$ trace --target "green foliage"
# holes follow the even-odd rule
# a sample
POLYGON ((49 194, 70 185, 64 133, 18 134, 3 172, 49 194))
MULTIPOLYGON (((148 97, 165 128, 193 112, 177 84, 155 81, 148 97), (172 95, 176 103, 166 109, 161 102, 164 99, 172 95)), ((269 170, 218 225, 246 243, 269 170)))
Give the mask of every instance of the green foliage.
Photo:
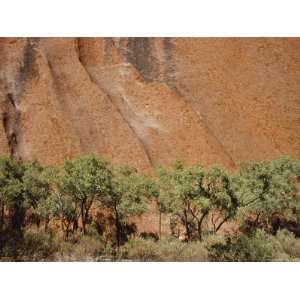
POLYGON ((80 238, 77 242, 67 241, 62 241, 59 249, 55 254, 56 260, 61 261, 101 261, 104 250, 105 252, 105 247, 104 243, 100 239, 86 235, 80 238))
POLYGON ((150 196, 150 183, 145 175, 139 175, 135 169, 128 167, 121 167, 113 169, 113 175, 111 179, 107 196, 102 200, 103 205, 109 208, 118 210, 118 214, 121 221, 125 221, 130 216, 135 215, 139 215, 145 212, 147 208, 145 200, 150 196))
POLYGON ((300 171, 300 160, 289 157, 283 157, 270 161, 244 163, 235 175, 231 175, 219 168, 205 170, 199 166, 186 167, 179 161, 170 168, 158 168, 155 176, 150 178, 138 173, 136 169, 127 166, 113 167, 106 161, 95 156, 85 156, 67 162, 60 168, 46 167, 35 161, 24 163, 18 160, 0 156, 0 260, 7 260, 103 260, 125 259, 147 261, 295 261, 300 260, 300 195, 299 191, 300 171), (130 217, 141 215, 147 211, 148 204, 153 198, 156 202, 159 215, 159 241, 137 237, 133 234, 128 241, 128 236, 134 232, 130 217), (184 230, 187 243, 180 241, 173 236, 166 237, 161 235, 161 214, 168 216, 175 227, 179 225, 173 233, 181 237, 179 230, 184 230), (226 237, 222 235, 220 229, 228 221, 238 222, 240 227, 231 228, 226 237), (92 208, 98 213, 91 215, 92 208), (33 219, 38 227, 31 225, 33 219), (40 228, 40 224, 44 224, 44 230, 40 228))
POLYGON ((190 168, 185 168, 181 162, 178 162, 173 165, 171 169, 158 169, 158 180, 159 184, 157 184, 158 190, 158 202, 162 212, 171 214, 171 215, 179 220, 185 228, 186 237, 189 241, 192 237, 193 231, 193 219, 197 219, 198 226, 200 237, 201 235, 201 224, 204 218, 208 214, 209 208, 209 203, 205 197, 201 193, 201 189, 198 183, 204 178, 204 172, 200 167, 190 168), (198 217, 199 213, 201 217, 198 217))
POLYGON ((0 261, 43 261, 54 260, 54 255, 59 247, 59 243, 52 234, 45 232, 41 230, 34 230, 30 229, 25 232, 23 237, 20 239, 8 238, 1 252, 0 261))
POLYGON ((231 178, 223 170, 216 168, 209 171, 205 171, 200 167, 185 168, 182 163, 177 162, 171 170, 165 170, 161 168, 158 171, 159 184, 157 186, 160 207, 163 207, 162 212, 169 213, 173 216, 177 217, 185 228, 187 240, 192 240, 196 228, 198 238, 201 240, 204 220, 212 213, 212 231, 217 232, 225 222, 235 217, 238 206, 238 200, 231 183, 231 178))
POLYGON ((79 212, 76 208, 76 202, 66 191, 64 184, 64 175, 62 171, 56 168, 46 167, 48 168, 31 169, 26 175, 26 188, 25 192, 27 199, 34 203, 34 209, 33 214, 36 218, 38 222, 38 227, 40 222, 44 222, 45 231, 47 232, 49 221, 58 219, 61 223, 61 228, 67 238, 69 233, 71 224, 75 222, 76 223, 79 217, 79 212), (37 185, 33 186, 36 181, 37 185), (36 196, 40 194, 40 197, 36 196))
POLYGON ((9 206, 13 205, 17 202, 24 202, 23 193, 23 176, 25 171, 25 167, 20 161, 6 157, 1 157, 0 160, 0 198, 2 203, 9 206))
POLYGON ((168 262, 172 261, 177 262, 175 261, 186 262, 195 262, 208 261, 208 252, 204 244, 204 243, 197 241, 189 243, 182 242, 175 238, 164 238, 157 243, 157 253, 158 261, 163 261, 168 262))
POLYGON ((235 186, 238 195, 240 210, 240 217, 244 223, 248 222, 253 229, 263 225, 265 230, 269 230, 270 225, 272 225, 272 219, 274 216, 294 218, 298 219, 294 213, 299 213, 300 203, 300 196, 295 184, 295 179, 300 178, 300 164, 299 160, 293 159, 288 157, 284 157, 279 159, 271 161, 255 162, 244 163, 241 168, 239 173, 235 178, 235 186))
POLYGON ((56 172, 54 168, 44 167, 36 161, 30 162, 25 165, 26 169, 23 177, 24 193, 24 197, 29 205, 33 210, 32 215, 34 216, 37 226, 40 226, 40 222, 44 222, 46 230, 51 218, 55 217, 56 211, 55 202, 54 202, 51 194, 52 192, 53 179, 56 172))
POLYGON ((105 207, 111 210, 114 215, 117 234, 117 243, 118 247, 122 238, 123 229, 123 225, 126 224, 128 217, 140 215, 147 211, 146 200, 151 196, 152 190, 151 181, 146 176, 138 174, 136 169, 125 166, 125 167, 114 168, 106 196, 101 199, 101 204, 105 207))
POLYGON ((300 240, 296 238, 292 233, 286 230, 279 231, 276 236, 271 235, 262 230, 257 230, 256 232, 249 235, 244 234, 240 234, 234 237, 228 238, 224 241, 221 241, 208 246, 210 260, 215 261, 253 262, 268 261, 300 261, 300 240))
POLYGON ((9 223, 8 225, 11 230, 14 230, 20 234, 25 222, 25 213, 27 205, 24 196, 24 189, 23 178, 25 170, 25 167, 20 161, 6 157, 0 157, 0 185, 1 223, 1 230, 4 230, 5 222, 5 209, 9 210, 9 223))
POLYGON ((131 237, 126 244, 121 247, 119 251, 119 259, 123 259, 139 261, 154 261, 158 259, 157 252, 156 254, 157 248, 157 246, 153 239, 145 239, 137 237, 131 237))
POLYGON ((209 250, 210 256, 210 260, 215 261, 223 261, 246 262, 273 261, 276 257, 276 253, 280 247, 280 246, 273 237, 267 234, 263 231, 258 230, 255 234, 249 236, 242 234, 235 237, 228 238, 226 243, 219 243, 212 246, 209 250))
POLYGON ((175 238, 164 238, 156 242, 152 239, 145 239, 138 237, 131 237, 128 242, 121 247, 119 253, 119 259, 123 259, 137 261, 164 261, 168 262, 173 261, 208 261, 208 253, 203 243, 198 242, 186 243, 182 242, 175 238))
POLYGON ((72 160, 66 162, 64 168, 64 187, 72 196, 72 197, 80 202, 83 201, 90 201, 107 193, 107 189, 111 175, 108 163, 106 161, 96 157, 97 156, 85 156, 72 160))
POLYGON ((203 194, 204 194, 210 203, 212 230, 213 232, 217 233, 224 223, 234 218, 236 215, 238 208, 238 198, 234 190, 231 177, 223 170, 218 168, 214 168, 206 173, 205 177, 202 183, 203 194))
POLYGON ((70 202, 74 201, 75 205, 74 209, 80 211, 83 232, 86 233, 86 223, 89 222, 89 212, 91 207, 95 200, 99 200, 108 193, 108 189, 111 178, 111 172, 107 162, 94 156, 85 156, 83 157, 72 160, 66 162, 64 168, 64 175, 60 187, 63 197, 59 202, 63 204, 62 207, 66 208, 74 215, 72 209, 74 205, 70 202))
POLYGON ((281 261, 300 261, 300 239, 296 238, 294 234, 285 229, 280 231, 279 231, 276 236, 276 240, 280 243, 281 247, 281 253, 278 254, 276 260, 281 261))
POLYGON ((50 182, 47 170, 38 162, 34 161, 29 163, 25 165, 25 171, 22 179, 24 187, 24 197, 29 204, 34 208, 37 208, 38 204, 42 201, 49 197, 51 189, 51 182, 50 182))

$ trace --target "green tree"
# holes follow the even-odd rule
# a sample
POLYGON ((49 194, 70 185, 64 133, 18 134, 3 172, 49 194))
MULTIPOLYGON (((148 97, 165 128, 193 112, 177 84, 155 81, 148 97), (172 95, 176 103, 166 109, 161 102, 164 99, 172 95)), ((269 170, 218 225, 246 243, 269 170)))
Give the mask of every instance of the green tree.
POLYGON ((60 217, 60 212, 59 208, 61 207, 60 201, 60 197, 63 197, 64 193, 63 188, 63 179, 61 174, 61 170, 54 167, 43 168, 39 178, 40 182, 40 191, 36 194, 39 194, 39 200, 35 209, 35 213, 40 221, 44 222, 44 228, 46 232, 48 228, 48 225, 52 219, 57 218, 55 217, 60 217))
POLYGON ((49 216, 49 214, 53 213, 53 216, 58 216, 60 219, 62 232, 64 233, 64 238, 67 239, 71 231, 73 232, 75 231, 74 224, 77 226, 80 213, 77 207, 76 203, 72 197, 65 193, 61 190, 57 190, 56 192, 52 194, 50 198, 43 204, 45 205, 42 209, 45 214, 49 216), (71 227, 73 224, 73 228, 71 227))
POLYGON ((200 181, 203 181, 200 183, 202 191, 202 195, 203 195, 210 200, 210 204, 212 229, 214 233, 217 233, 226 222, 232 219, 236 216, 238 209, 238 198, 233 186, 231 177, 223 170, 219 168, 213 168, 205 174, 204 178, 200 181))
POLYGON ((55 168, 49 168, 45 175, 47 179, 51 184, 50 186, 51 188, 50 192, 47 197, 43 198, 40 200, 36 209, 41 219, 45 221, 45 230, 47 230, 48 223, 52 219, 58 218, 60 221, 62 231, 65 239, 67 239, 71 231, 73 232, 77 230, 79 217, 80 219, 81 211, 78 202, 69 191, 69 186, 66 185, 64 174, 64 170, 55 168))
POLYGON ((250 228, 264 227, 265 230, 269 231, 271 226, 276 231, 271 221, 276 217, 290 216, 294 213, 298 214, 300 206, 299 205, 300 198, 298 189, 295 182, 300 178, 300 165, 299 160, 288 157, 282 157, 273 161, 249 162, 242 165, 239 173, 235 179, 235 187, 238 194, 240 209, 240 214, 243 224, 247 224, 250 228))
POLYGON ((176 216, 185 228, 185 233, 188 240, 192 239, 194 221, 196 221, 199 239, 202 235, 202 225, 205 218, 208 215, 210 202, 208 198, 202 193, 201 182, 204 177, 204 172, 201 167, 187 168, 181 162, 176 162, 169 171, 161 169, 159 175, 161 183, 160 182, 159 196, 163 209, 170 213, 173 217, 176 216))
POLYGON ((156 170, 156 176, 152 179, 151 184, 151 195, 155 201, 159 216, 158 229, 159 240, 160 238, 161 240, 162 230, 162 215, 164 214, 168 214, 172 211, 169 209, 170 205, 169 200, 170 202, 170 197, 168 197, 168 192, 171 191, 167 188, 169 187, 170 189, 169 182, 169 178, 168 173, 165 169, 161 167, 157 167, 156 170))
POLYGON ((130 216, 136 216, 146 212, 147 208, 146 201, 151 195, 151 183, 148 177, 138 174, 136 169, 126 166, 114 168, 110 182, 108 192, 106 197, 101 198, 101 202, 103 206, 110 209, 114 215, 116 230, 116 235, 117 245, 119 248, 122 237, 123 227, 130 216))
POLYGON ((25 165, 25 170, 23 178, 24 190, 24 197, 27 202, 33 209, 37 224, 38 227, 41 221, 45 221, 45 229, 47 229, 47 226, 50 220, 50 216, 46 212, 46 205, 50 206, 49 200, 51 192, 52 178, 51 173, 53 172, 52 168, 48 167, 43 167, 39 162, 35 161, 34 162, 30 162, 25 165))
POLYGON ((95 201, 95 200, 100 198, 107 194, 111 175, 109 164, 104 160, 95 156, 86 156, 75 159, 66 162, 64 168, 64 173, 62 185, 63 195, 67 195, 75 201, 77 206, 79 206, 83 233, 86 234, 86 225, 89 220, 89 215, 90 209, 95 201))
POLYGON ((5 220, 5 211, 8 210, 9 214, 9 227, 14 231, 20 236, 25 221, 25 213, 27 207, 23 192, 24 190, 23 178, 25 170, 24 165, 20 161, 6 157, 0 157, 0 191, 1 213, 1 228, 3 229, 4 224, 5 220))
POLYGON ((196 232, 197 238, 201 240, 203 233, 203 226, 204 220, 211 214, 211 219, 214 232, 217 232, 223 225, 227 221, 233 218, 237 211, 238 202, 237 197, 232 187, 229 175, 219 168, 215 168, 209 171, 205 171, 199 166, 187 168, 179 161, 169 170, 160 169, 159 174, 159 202, 164 212, 168 212, 172 215, 177 217, 185 228, 185 233, 188 241, 194 237, 194 232, 196 232))

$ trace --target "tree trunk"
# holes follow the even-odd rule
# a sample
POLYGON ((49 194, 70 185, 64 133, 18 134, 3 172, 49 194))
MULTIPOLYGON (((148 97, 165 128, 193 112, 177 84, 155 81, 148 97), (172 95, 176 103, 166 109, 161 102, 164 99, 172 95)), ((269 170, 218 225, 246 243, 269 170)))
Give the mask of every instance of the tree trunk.
POLYGON ((199 220, 197 220, 197 223, 199 240, 202 241, 202 224, 204 220, 208 213, 209 212, 205 212, 205 214, 204 212, 199 220))
POLYGON ((78 220, 77 219, 73 221, 73 229, 72 227, 73 232, 76 232, 78 228, 78 220))
POLYGON ((66 240, 66 234, 64 224, 63 218, 61 218, 61 227, 63 234, 63 239, 66 240))
POLYGON ((81 213, 82 227, 83 233, 85 236, 86 232, 86 222, 85 215, 86 217, 84 207, 84 202, 82 202, 81 205, 81 213))
POLYGON ((202 227, 200 221, 197 221, 197 227, 199 240, 202 241, 202 227))
POLYGON ((215 231, 217 234, 218 231, 221 227, 229 218, 230 217, 225 217, 222 221, 217 227, 215 231))
POLYGON ((89 222, 89 210, 91 206, 85 206, 85 224, 89 222))
POLYGON ((20 237, 21 237, 23 233, 22 234, 22 229, 24 225, 25 217, 25 210, 21 205, 17 204, 15 204, 11 212, 11 229, 17 233, 19 238, 20 237))
POLYGON ((48 225, 50 220, 48 219, 45 220, 44 231, 47 232, 48 230, 48 225))
POLYGON ((187 214, 186 210, 184 208, 184 220, 186 232, 186 235, 189 242, 191 238, 190 231, 188 221, 187 214))
POLYGON ((119 218, 119 214, 117 208, 118 207, 114 207, 115 215, 115 219, 116 231, 117 247, 118 249, 120 245, 120 244, 121 236, 120 238, 121 230, 121 226, 119 218))
POLYGON ((260 213, 257 214, 254 224, 255 222, 255 226, 256 228, 259 224, 260 213))
POLYGON ((68 239, 69 235, 69 224, 70 226, 69 222, 66 227, 66 239, 68 239))
POLYGON ((159 211, 159 239, 161 239, 161 223, 162 215, 161 211, 159 211))
POLYGON ((36 225, 39 230, 40 226, 41 221, 39 217, 37 215, 36 224, 36 225))
POLYGON ((0 225, 0 231, 2 231, 4 226, 4 216, 5 212, 4 209, 4 204, 1 204, 1 210, 0 225))
POLYGON ((70 227, 71 223, 68 221, 64 222, 62 219, 62 227, 64 235, 64 240, 67 240, 69 236, 70 231, 70 227))

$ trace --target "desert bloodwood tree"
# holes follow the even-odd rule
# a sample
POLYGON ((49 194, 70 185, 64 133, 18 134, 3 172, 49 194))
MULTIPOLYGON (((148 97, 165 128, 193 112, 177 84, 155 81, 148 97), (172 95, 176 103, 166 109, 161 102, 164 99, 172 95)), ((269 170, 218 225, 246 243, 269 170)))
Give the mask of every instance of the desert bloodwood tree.
POLYGON ((49 199, 51 192, 52 181, 53 177, 51 175, 53 172, 53 168, 47 167, 42 166, 39 162, 33 161, 25 164, 25 170, 23 178, 24 192, 24 197, 27 202, 33 209, 33 213, 35 217, 37 225, 39 226, 40 222, 43 221, 45 222, 45 229, 47 229, 47 226, 50 220, 50 216, 46 212, 46 203, 50 204, 48 199, 49 199))
POLYGON ((170 197, 168 197, 168 193, 170 192, 170 185, 168 173, 165 169, 161 167, 157 167, 156 170, 156 176, 153 178, 151 178, 151 195, 156 204, 157 209, 159 216, 158 229, 158 233, 159 239, 161 239, 162 231, 162 215, 171 213, 170 205, 171 204, 167 202, 170 201, 170 197))
POLYGON ((201 167, 185 168, 182 162, 176 162, 171 169, 160 170, 160 175, 159 175, 161 182, 159 192, 160 201, 170 214, 178 218, 184 227, 187 240, 192 240, 194 219, 197 223, 199 239, 202 235, 202 227, 203 221, 208 214, 209 210, 209 199, 200 193, 202 192, 199 183, 204 176, 204 172, 201 167))
POLYGON ((239 199, 240 213, 243 223, 247 222, 252 228, 263 227, 267 230, 272 226, 272 220, 275 216, 284 217, 291 217, 291 213, 299 214, 300 205, 299 188, 297 188, 297 181, 300 177, 300 164, 299 160, 289 157, 282 157, 272 161, 250 162, 244 163, 241 167, 239 173, 235 179, 235 185, 239 199))
POLYGON ((89 215, 90 209, 95 200, 100 198, 107 194, 111 175, 111 173, 108 162, 100 158, 90 155, 92 156, 85 156, 68 161, 64 164, 64 171, 63 182, 62 182, 64 194, 66 194, 76 202, 79 206, 83 233, 86 234, 86 225, 89 220, 89 215))
POLYGON ((216 234, 226 222, 232 219, 236 216, 238 209, 238 198, 237 194, 234 189, 231 176, 222 169, 218 168, 213 168, 205 173, 205 175, 199 183, 200 189, 200 193, 208 199, 209 199, 209 205, 211 218, 212 230, 216 234))
POLYGON ((60 220, 61 228, 64 238, 67 239, 70 232, 77 230, 78 225, 78 221, 81 215, 80 202, 79 204, 78 199, 74 198, 70 190, 69 182, 66 182, 65 177, 64 169, 58 168, 49 168, 46 176, 51 183, 51 191, 48 197, 41 200, 38 204, 37 211, 39 215, 45 222, 45 231, 47 228, 47 226, 50 220, 57 218, 60 220))
POLYGON ((73 233, 75 229, 73 224, 78 224, 78 219, 80 215, 80 211, 78 208, 77 202, 68 194, 64 193, 63 189, 58 188, 55 192, 52 193, 50 197, 43 202, 40 208, 43 214, 47 217, 51 216, 54 217, 59 217, 61 225, 61 229, 64 234, 64 238, 67 239, 71 230, 73 233))
POLYGON ((111 210, 114 216, 116 229, 116 236, 117 246, 119 247, 121 240, 122 231, 124 226, 128 220, 128 217, 141 215, 143 213, 147 211, 147 200, 151 195, 151 182, 148 177, 138 174, 136 169, 126 166, 113 168, 112 177, 111 175, 107 196, 100 199, 103 206, 111 210))
POLYGON ((185 167, 181 162, 177 162, 172 168, 168 170, 160 169, 159 174, 159 180, 158 189, 160 198, 159 203, 163 205, 163 209, 179 219, 182 224, 185 228, 185 232, 187 240, 191 240, 194 236, 195 230, 198 239, 202 240, 203 230, 203 224, 210 214, 213 228, 213 232, 217 232, 223 225, 226 222, 233 218, 237 212, 238 204, 237 196, 231 185, 231 180, 228 174, 221 169, 217 168, 206 171, 199 166, 189 168, 185 167))
MULTIPOLYGON (((69 197, 64 191, 62 172, 60 169, 53 167, 44 167, 36 180, 38 182, 37 186, 39 186, 40 190, 31 190, 29 196, 34 199, 34 196, 40 195, 39 199, 35 208, 34 212, 40 221, 44 222, 44 228, 47 232, 49 222, 53 219, 58 217, 63 224, 64 217, 63 210, 61 210, 62 204, 65 198, 69 197)), ((76 220, 79 219, 77 215, 76 220)), ((62 224, 62 229, 64 227, 62 224)), ((32 182, 31 180, 28 182, 32 182)))
POLYGON ((8 226, 19 236, 21 235, 25 220, 25 216, 27 205, 26 201, 24 197, 24 188, 23 179, 25 168, 23 164, 18 160, 6 157, 0 157, 0 188, 1 222, 1 228, 3 228, 5 220, 5 212, 7 209, 9 216, 9 222, 8 226))

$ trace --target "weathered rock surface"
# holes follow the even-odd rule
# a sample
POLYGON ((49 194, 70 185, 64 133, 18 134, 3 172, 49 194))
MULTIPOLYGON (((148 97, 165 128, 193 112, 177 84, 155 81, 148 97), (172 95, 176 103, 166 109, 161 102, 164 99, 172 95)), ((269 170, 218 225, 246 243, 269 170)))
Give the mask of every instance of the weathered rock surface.
POLYGON ((189 164, 200 163, 205 166, 217 164, 231 169, 242 160, 271 158, 283 154, 292 154, 300 157, 300 39, 292 38, 249 38, 103 38, 1 38, 0 43, 0 109, 1 113, 0 132, 0 153, 12 154, 25 160, 36 158, 45 163, 54 164, 83 153, 95 153, 100 154, 116 163, 131 164, 143 171, 150 171, 153 165, 170 163, 177 159, 185 160, 189 164))

